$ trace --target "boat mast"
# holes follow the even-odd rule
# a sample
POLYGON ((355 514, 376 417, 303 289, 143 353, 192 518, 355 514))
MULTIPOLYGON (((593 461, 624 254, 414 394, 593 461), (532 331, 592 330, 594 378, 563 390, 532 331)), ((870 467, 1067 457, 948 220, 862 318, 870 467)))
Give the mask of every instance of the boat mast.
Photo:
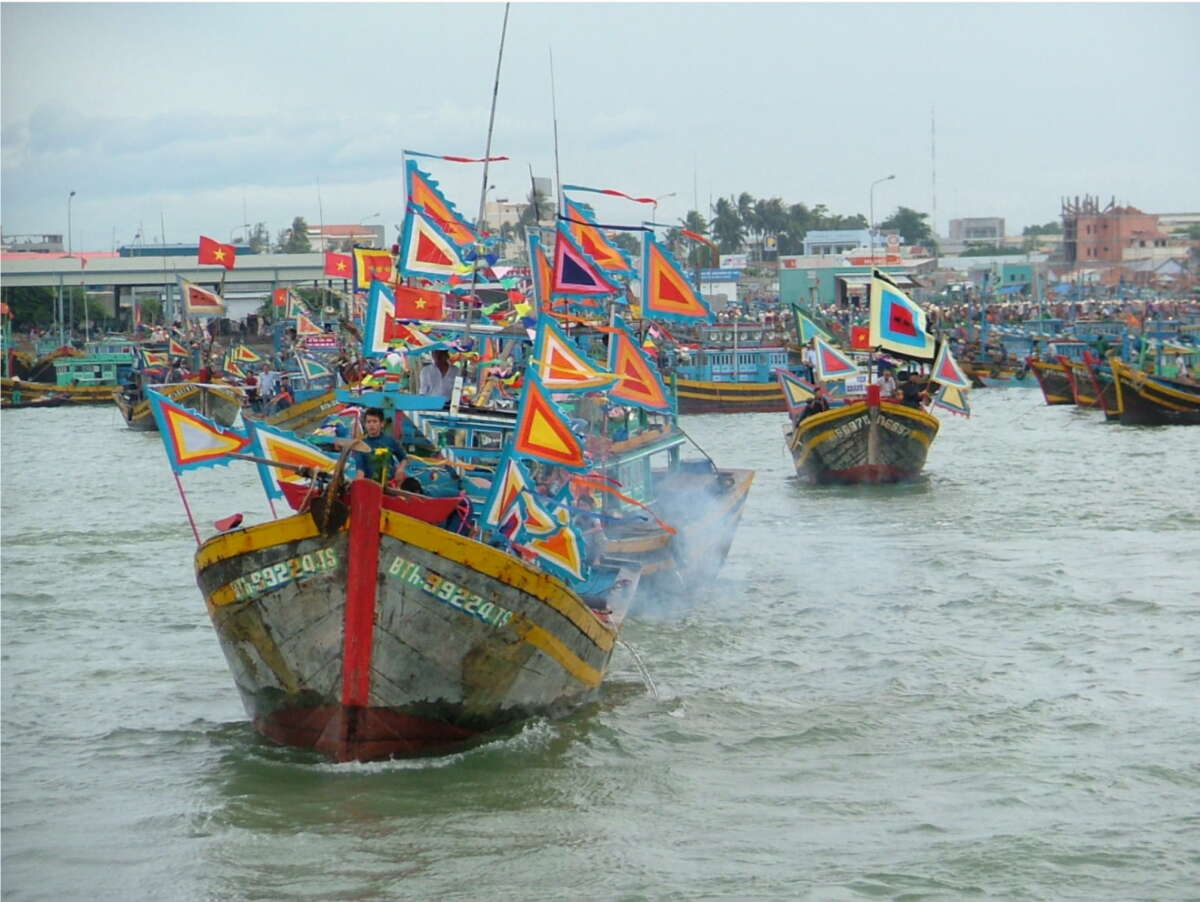
MULTIPOLYGON (((476 225, 477 231, 483 228, 485 221, 486 196, 488 187, 489 159, 490 160, 499 82, 510 4, 506 2, 498 52, 484 156, 479 209, 479 214, 476 225)), ((479 270, 479 255, 483 248, 479 243, 476 248, 476 258, 473 265, 471 287, 471 299, 465 311, 465 337, 470 336, 474 302, 479 270)))

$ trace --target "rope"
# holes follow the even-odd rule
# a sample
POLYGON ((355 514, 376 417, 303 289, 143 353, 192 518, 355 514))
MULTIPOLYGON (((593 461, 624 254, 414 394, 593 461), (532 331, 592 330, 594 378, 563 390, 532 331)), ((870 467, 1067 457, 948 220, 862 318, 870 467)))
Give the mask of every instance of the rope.
POLYGON ((656 700, 660 698, 657 688, 641 656, 629 643, 622 639, 618 639, 618 643, 630 653, 634 660, 643 679, 644 683, 652 696, 656 700))

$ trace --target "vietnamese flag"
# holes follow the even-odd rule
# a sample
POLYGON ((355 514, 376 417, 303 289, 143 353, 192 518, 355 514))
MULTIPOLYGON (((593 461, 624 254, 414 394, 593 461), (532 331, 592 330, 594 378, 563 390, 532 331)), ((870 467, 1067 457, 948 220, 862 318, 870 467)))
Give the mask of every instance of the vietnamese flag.
POLYGON ((444 297, 440 292, 403 286, 393 286, 395 302, 395 316, 400 319, 442 320, 444 313, 444 297))
POLYGON ((325 255, 324 274, 330 276, 348 279, 352 277, 352 256, 345 254, 326 252, 325 255))
POLYGON ((220 265, 229 270, 234 269, 236 252, 233 245, 220 243, 208 237, 199 236, 198 264, 211 264, 220 265))

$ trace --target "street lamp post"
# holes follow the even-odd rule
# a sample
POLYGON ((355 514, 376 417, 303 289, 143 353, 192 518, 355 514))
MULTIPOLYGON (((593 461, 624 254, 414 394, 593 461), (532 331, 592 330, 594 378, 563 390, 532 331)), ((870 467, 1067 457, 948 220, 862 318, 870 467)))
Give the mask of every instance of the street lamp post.
POLYGON ((67 201, 68 225, 68 256, 71 256, 73 251, 72 246, 72 200, 76 193, 76 190, 70 190, 67 201))
MULTIPOLYGON (((381 216, 381 211, 376 212, 360 217, 358 224, 360 228, 365 228, 365 221, 368 219, 373 219, 381 216)), ((322 248, 324 251, 325 245, 325 237, 323 234, 322 239, 322 248)))
POLYGON ((892 174, 885 177, 878 179, 871 183, 869 195, 870 199, 870 204, 869 208, 870 214, 870 246, 872 267, 875 263, 875 255, 874 251, 875 243, 875 225, 873 199, 873 194, 875 186, 880 183, 894 179, 896 175, 892 174))

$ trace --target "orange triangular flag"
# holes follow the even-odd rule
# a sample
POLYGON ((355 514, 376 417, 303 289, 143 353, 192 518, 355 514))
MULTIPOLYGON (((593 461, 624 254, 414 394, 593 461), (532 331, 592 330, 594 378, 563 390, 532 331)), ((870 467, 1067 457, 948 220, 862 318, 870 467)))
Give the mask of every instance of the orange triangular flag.
POLYGON ((583 469, 586 465, 582 446, 578 438, 574 435, 565 419, 531 370, 526 379, 521 405, 514 431, 513 453, 519 455, 574 469, 583 469))

